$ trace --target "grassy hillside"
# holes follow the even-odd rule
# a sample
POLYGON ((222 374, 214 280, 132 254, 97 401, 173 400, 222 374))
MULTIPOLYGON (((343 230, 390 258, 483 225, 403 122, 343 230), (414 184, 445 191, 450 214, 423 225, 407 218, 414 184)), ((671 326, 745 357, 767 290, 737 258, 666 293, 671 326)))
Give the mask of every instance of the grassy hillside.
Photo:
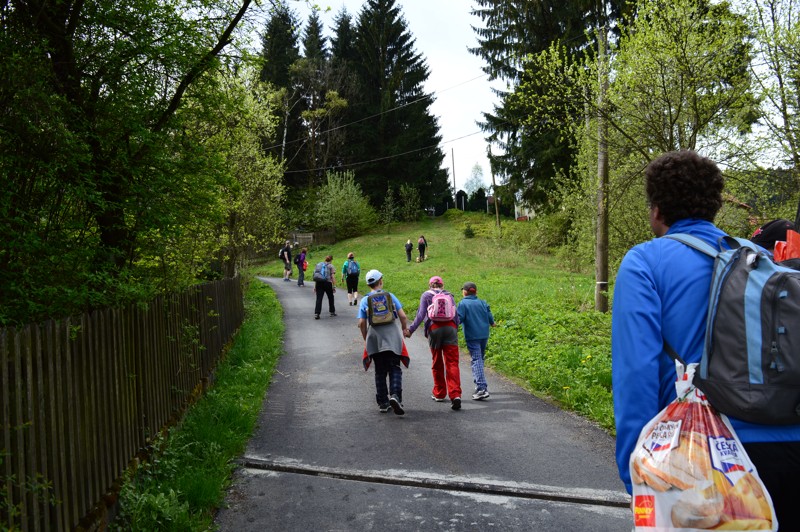
MULTIPOLYGON (((348 252, 353 251, 362 268, 361 291, 367 293, 363 272, 376 267, 385 275, 385 288, 399 297, 410 317, 416 312, 421 292, 427 288, 427 280, 433 275, 441 275, 446 287, 460 298, 460 288, 464 281, 475 281, 479 290, 478 295, 489 302, 499 326, 492 330, 487 357, 487 364, 518 382, 538 396, 552 400, 595 421, 613 433, 610 358, 610 315, 593 312, 594 282, 593 276, 566 271, 552 257, 520 252, 506 247, 493 234, 494 218, 450 211, 454 214, 414 224, 393 226, 387 234, 385 229, 333 245, 310 249, 309 270, 329 253, 339 272, 348 252), (406 261, 404 243, 410 238, 415 247, 413 257, 417 257, 416 242, 421 233, 429 243, 428 260, 422 263, 406 261), (463 233, 466 223, 470 224, 479 236, 467 239, 463 233)), ((258 268, 258 275, 282 276, 282 264, 277 262, 258 268)), ((341 305, 346 296, 339 290, 337 299, 341 305)))

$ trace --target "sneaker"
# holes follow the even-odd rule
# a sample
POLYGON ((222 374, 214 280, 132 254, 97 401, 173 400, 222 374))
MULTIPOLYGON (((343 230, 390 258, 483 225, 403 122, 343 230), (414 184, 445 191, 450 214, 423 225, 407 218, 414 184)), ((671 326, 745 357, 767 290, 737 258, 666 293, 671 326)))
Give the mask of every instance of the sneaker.
POLYGON ((352 301, 348 303, 350 307, 351 306, 353 305, 353 302, 352 301))
POLYGON ((489 391, 485 390, 478 390, 472 395, 472 399, 475 400, 482 400, 490 397, 489 391))
POLYGON ((319 314, 315 314, 315 319, 318 320, 320 319, 320 315, 319 314))
POLYGON ((461 399, 460 397, 456 397, 452 399, 451 404, 451 408, 454 410, 460 410, 461 406, 461 399))
POLYGON ((379 405, 379 411, 382 413, 387 413, 391 408, 390 404, 389 403, 386 403, 379 405))
POLYGON ((396 415, 402 415, 405 413, 397 395, 392 395, 389 400, 391 407, 396 415))
POLYGON ((356 306, 357 304, 357 299, 354 299, 353 301, 353 305, 356 306))
POLYGON ((331 312, 330 315, 332 317, 334 317, 338 315, 334 312, 331 312))
POLYGON ((436 402, 444 402, 445 400, 445 398, 439 398, 434 395, 431 395, 431 399, 436 402))

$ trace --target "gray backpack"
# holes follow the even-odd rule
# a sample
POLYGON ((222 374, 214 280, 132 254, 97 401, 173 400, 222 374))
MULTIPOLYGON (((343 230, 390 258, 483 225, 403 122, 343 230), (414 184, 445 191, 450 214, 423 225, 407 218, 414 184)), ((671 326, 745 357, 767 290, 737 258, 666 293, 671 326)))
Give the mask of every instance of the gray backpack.
MULTIPOLYGON (((664 236, 683 243, 715 259, 711 285, 703 355, 693 383, 707 396, 712 406, 721 412, 748 422, 777 425, 800 424, 800 271, 777 264, 754 244, 744 239, 722 238, 732 249, 716 249, 688 233, 664 236)), ((680 356, 664 341, 665 348, 671 357, 680 361, 680 356)))

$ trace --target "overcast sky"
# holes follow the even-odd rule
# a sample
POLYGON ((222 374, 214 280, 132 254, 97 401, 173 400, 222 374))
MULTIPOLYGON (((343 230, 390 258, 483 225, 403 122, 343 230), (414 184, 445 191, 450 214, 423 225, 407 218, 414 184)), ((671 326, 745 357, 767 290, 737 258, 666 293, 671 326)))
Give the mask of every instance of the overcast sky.
MULTIPOLYGON (((404 0, 397 2, 406 21, 408 30, 415 39, 415 50, 423 55, 430 70, 430 75, 425 86, 426 93, 435 93, 435 100, 431 107, 432 113, 438 118, 443 143, 441 147, 446 156, 442 164, 448 170, 452 184, 454 165, 456 188, 462 189, 476 163, 482 167, 485 185, 491 184, 490 168, 486 156, 488 146, 476 123, 482 118, 481 113, 491 111, 496 100, 486 76, 482 71, 482 60, 467 50, 477 45, 476 35, 470 26, 481 26, 481 20, 470 13, 475 4, 469 0, 404 0)), ((325 28, 326 35, 330 36, 335 16, 345 7, 355 21, 365 0, 317 0, 321 9, 320 18, 325 28)), ((305 0, 289 2, 299 16, 304 28, 310 11, 305 0)))

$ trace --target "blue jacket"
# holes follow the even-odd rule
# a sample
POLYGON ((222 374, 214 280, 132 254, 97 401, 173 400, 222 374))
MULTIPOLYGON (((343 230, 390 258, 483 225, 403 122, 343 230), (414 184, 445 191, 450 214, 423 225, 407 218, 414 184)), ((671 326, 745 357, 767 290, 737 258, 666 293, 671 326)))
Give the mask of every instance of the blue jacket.
MULTIPOLYGON (((617 437, 616 456, 620 476, 630 494, 631 490, 629 459, 643 426, 675 398, 675 365, 663 349, 663 340, 667 341, 687 363, 699 362, 703 351, 706 315, 713 264, 711 258, 679 242, 670 239, 659 238, 634 246, 625 256, 616 278, 613 303, 612 324, 612 380, 617 437)), ((784 426, 755 425, 731 418, 731 422, 742 442, 800 441, 800 425, 784 426)), ((667 233, 689 233, 716 247, 719 239, 726 234, 710 222, 696 219, 685 219, 672 224, 667 233)))
POLYGON ((478 299, 476 295, 466 295, 459 303, 457 309, 458 317, 462 325, 465 341, 487 339, 489 339, 490 327, 495 321, 489 306, 484 300, 478 299))

